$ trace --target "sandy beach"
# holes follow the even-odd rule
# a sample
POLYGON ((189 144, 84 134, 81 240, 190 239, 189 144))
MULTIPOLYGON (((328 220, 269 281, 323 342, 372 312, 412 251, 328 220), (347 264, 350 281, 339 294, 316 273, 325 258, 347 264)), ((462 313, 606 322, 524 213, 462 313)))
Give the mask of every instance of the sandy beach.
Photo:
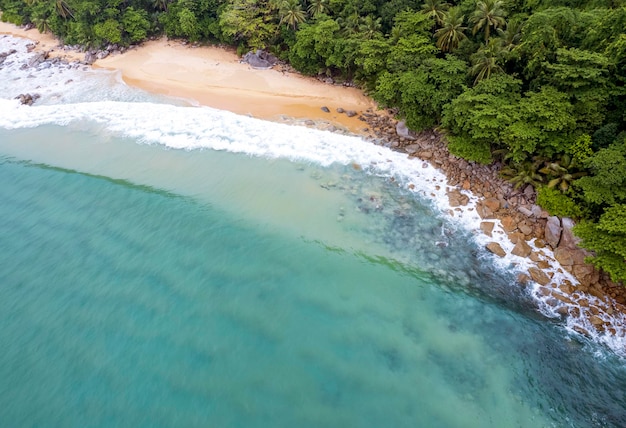
MULTIPOLYGON (((317 80, 294 73, 282 72, 278 68, 263 70, 254 69, 247 64, 241 63, 235 53, 224 48, 211 46, 195 47, 164 39, 147 42, 122 54, 107 57, 94 63, 95 67, 117 70, 121 72, 123 80, 128 84, 153 92, 191 100, 199 104, 268 120, 280 121, 282 116, 300 119, 323 120, 360 134, 367 125, 356 117, 350 117, 336 112, 337 108, 359 112, 376 108, 376 104, 356 88, 328 85, 317 80), (324 106, 329 108, 330 114, 321 110, 324 106)), ((63 50, 54 36, 40 33, 35 29, 24 30, 10 24, 0 22, 0 33, 27 38, 39 43, 36 49, 50 51, 51 57, 63 57, 70 61, 84 59, 84 53, 63 50)))

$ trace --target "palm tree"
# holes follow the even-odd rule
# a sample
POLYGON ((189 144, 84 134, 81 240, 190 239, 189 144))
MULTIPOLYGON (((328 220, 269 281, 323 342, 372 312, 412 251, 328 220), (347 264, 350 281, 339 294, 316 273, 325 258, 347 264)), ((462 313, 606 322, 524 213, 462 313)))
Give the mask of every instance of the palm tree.
POLYGON ((302 5, 300 4, 299 0, 285 0, 280 3, 279 9, 279 13, 281 17, 280 24, 285 23, 290 26, 295 30, 297 27, 297 25, 305 21, 306 17, 305 13, 302 9, 302 5))
POLYGON ((344 34, 347 35, 358 34, 362 20, 362 18, 355 12, 345 18, 340 18, 342 17, 337 18, 337 22, 340 26, 344 34))
POLYGON ((448 9, 450 5, 442 0, 426 0, 421 9, 421 13, 425 14, 430 17, 434 19, 437 25, 442 25, 446 14, 446 10, 448 9))
POLYGON ((50 31, 50 22, 48 17, 37 17, 32 19, 33 25, 34 23, 37 29, 40 33, 45 33, 49 31, 50 31))
POLYGON ((504 27, 506 23, 505 19, 506 13, 504 9, 504 4, 502 0, 482 0, 477 2, 476 8, 471 17, 470 18, 470 23, 474 24, 473 30, 473 34, 475 34, 479 31, 484 31, 486 44, 488 42, 490 35, 491 28, 496 29, 504 27))
POLYGON ((443 26, 435 32, 435 36, 437 39, 436 46, 444 52, 450 52, 456 49, 461 41, 466 38, 464 31, 468 28, 462 25, 465 17, 465 16, 461 14, 459 9, 453 8, 447 13, 445 15, 443 19, 443 26))
POLYGON ((522 26, 521 21, 513 20, 506 23, 506 29, 498 28, 497 27, 497 31, 501 45, 506 51, 510 51, 517 46, 521 39, 521 30, 522 26))
POLYGON ((359 31, 362 36, 366 39, 370 40, 376 37, 376 35, 380 34, 381 24, 381 18, 374 19, 371 15, 364 18, 359 26, 359 31))
POLYGON ((169 3, 173 0, 153 0, 152 4, 155 9, 156 10, 163 11, 167 11, 169 3))
POLYGON ((308 12, 311 16, 316 17, 316 16, 324 13, 328 10, 327 5, 327 1, 329 0, 311 0, 311 1, 308 7, 308 12))
POLYGON ((73 13, 67 2, 64 0, 56 0, 55 3, 56 10, 58 15, 64 19, 68 19, 70 17, 74 18, 73 17, 73 13))
POLYGON ((548 183, 548 188, 555 188, 557 187, 563 192, 567 191, 573 181, 586 175, 586 172, 572 172, 578 168, 573 158, 566 154, 561 157, 561 159, 555 162, 548 162, 545 167, 539 170, 540 173, 547 175, 550 180, 548 183))
POLYGON ((540 165, 540 161, 536 159, 532 162, 528 161, 521 164, 519 163, 515 163, 510 166, 503 167, 500 172, 501 176, 513 184, 515 189, 518 189, 530 183, 534 187, 536 187, 543 183, 543 177, 537 172, 540 165))
POLYGON ((474 84, 476 84, 480 81, 488 78, 493 74, 503 72, 502 67, 498 64, 502 61, 504 52, 500 44, 495 40, 491 40, 488 45, 481 46, 477 52, 470 57, 472 64, 470 72, 475 78, 474 84))

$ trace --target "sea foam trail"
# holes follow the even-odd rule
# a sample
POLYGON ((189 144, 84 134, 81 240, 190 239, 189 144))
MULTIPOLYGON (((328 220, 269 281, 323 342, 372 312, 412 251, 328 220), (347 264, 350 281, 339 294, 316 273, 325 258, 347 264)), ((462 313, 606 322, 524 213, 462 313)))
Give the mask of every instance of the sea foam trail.
MULTIPOLYGON (((512 255, 513 245, 497 219, 491 238, 479 232, 482 220, 475 209, 478 199, 468 191, 462 191, 470 198, 467 206, 451 209, 446 192, 451 190, 444 175, 427 163, 409 159, 407 155, 366 142, 359 138, 288 125, 272 123, 205 107, 188 107, 140 101, 146 96, 118 82, 110 83, 115 74, 108 72, 92 72, 63 65, 43 68, 36 73, 21 66, 31 55, 26 50, 27 41, 0 36, 0 52, 10 47, 17 50, 0 72, 0 76, 14 76, 12 84, 3 89, 2 96, 12 98, 18 92, 28 92, 33 88, 42 93, 41 102, 32 107, 22 106, 14 99, 0 99, 0 126, 7 129, 28 128, 44 125, 68 125, 85 121, 97 123, 105 133, 132 138, 146 144, 158 144, 175 149, 195 150, 200 149, 222 150, 267 158, 283 158, 327 166, 337 162, 344 165, 354 164, 371 174, 394 179, 399 185, 427 199, 455 225, 475 231, 474 238, 477 244, 483 247, 490 242, 498 242, 508 255, 502 259, 483 251, 483 257, 501 269, 523 272, 534 264, 530 260, 512 255), (93 101, 93 99, 112 99, 125 101, 93 101), (67 74, 60 78, 63 70, 67 74)), ((573 333, 584 329, 598 342, 603 343, 618 353, 626 356, 626 318, 621 314, 604 314, 601 318, 612 326, 602 334, 597 333, 586 317, 582 316, 584 308, 576 303, 555 302, 552 296, 544 294, 542 288, 536 284, 528 289, 538 303, 539 310, 548 317, 561 317, 559 309, 564 307, 570 315, 565 320, 566 328, 573 333), (573 307, 578 308, 579 317, 571 315, 573 307)), ((531 241, 533 250, 543 253, 551 266, 546 270, 556 285, 567 279, 573 283, 578 282, 557 264, 549 250, 536 248, 531 241)), ((602 302, 590 295, 587 303, 599 307, 602 302)))

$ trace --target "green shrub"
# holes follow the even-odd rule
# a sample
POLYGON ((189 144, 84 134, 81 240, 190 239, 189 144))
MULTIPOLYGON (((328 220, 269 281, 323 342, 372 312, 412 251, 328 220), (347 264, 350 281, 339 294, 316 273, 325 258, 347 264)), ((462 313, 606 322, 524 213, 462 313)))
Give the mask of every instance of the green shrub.
POLYGON ((583 209, 570 197, 555 188, 550 188, 546 186, 542 186, 538 189, 537 200, 537 204, 539 205, 552 215, 563 217, 580 218, 583 213, 583 209))

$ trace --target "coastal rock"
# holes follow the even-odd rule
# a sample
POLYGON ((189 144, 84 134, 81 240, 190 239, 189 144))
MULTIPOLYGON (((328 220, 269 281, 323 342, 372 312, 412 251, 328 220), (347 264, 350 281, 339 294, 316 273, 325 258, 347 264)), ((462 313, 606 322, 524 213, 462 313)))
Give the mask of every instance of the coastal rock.
POLYGON ((271 54, 262 50, 257 50, 254 52, 251 51, 244 55, 241 61, 248 64, 255 69, 269 69, 278 62, 277 58, 271 54))
POLYGON ((11 51, 0 53, 0 65, 2 65, 8 56, 12 55, 12 54, 16 53, 16 50, 14 49, 9 50, 11 51))
POLYGON ((558 246, 565 248, 572 249, 578 248, 578 244, 580 241, 580 239, 574 235, 572 229, 575 224, 573 220, 565 217, 561 219, 562 230, 561 239, 558 246))
POLYGON ((28 66, 30 67, 34 67, 44 62, 48 57, 49 52, 40 52, 31 57, 28 61, 28 66))
POLYGON ((406 125, 407 124, 403 121, 399 121, 396 125, 396 133, 399 137, 404 138, 411 140, 414 140, 415 138, 411 133, 411 132, 406 125))
POLYGON ((353 117, 357 115, 357 112, 353 110, 349 110, 345 111, 346 116, 351 117, 353 117))
POLYGON ((573 268, 573 274, 580 283, 586 286, 589 286, 598 282, 600 278, 600 274, 592 265, 584 264, 582 265, 575 265, 573 268))
POLYGON ((330 109, 326 106, 322 106, 321 109, 324 112, 329 113, 330 111, 330 109))
POLYGON ((550 216, 547 221, 544 232, 545 240, 553 249, 557 247, 561 239, 562 230, 560 219, 556 216, 550 216))
POLYGON ((95 52, 91 51, 87 51, 85 54, 83 62, 88 65, 89 65, 93 64, 96 60, 97 58, 95 52))
POLYGON ((518 225, 518 228, 520 232, 527 236, 531 236, 533 232, 533 228, 525 221, 518 225))
POLYGON ((455 207, 464 206, 468 204, 469 202, 469 198, 467 195, 463 194, 458 190, 457 189, 453 189, 453 190, 447 193, 449 201, 451 207, 455 207))
POLYGON ((504 230, 508 233, 512 232, 517 229, 517 225, 514 218, 510 216, 506 216, 501 219, 501 223, 504 230))
POLYGON ((488 208, 494 213, 498 211, 499 210, 501 206, 500 201, 496 198, 490 197, 492 198, 488 198, 484 199, 483 204, 484 205, 488 208))
POLYGON ((21 94, 14 98, 19 100, 21 104, 31 106, 36 100, 40 98, 40 94, 21 94))
POLYGON ((421 146, 418 144, 412 144, 404 147, 405 152, 406 152, 409 154, 413 154, 417 152, 421 149, 421 146))
POLYGON ((536 267, 532 267, 528 269, 528 271, 532 280, 543 286, 547 285, 550 281, 550 279, 547 274, 538 268, 536 267))
POLYGON ((532 249, 524 240, 519 240, 513 249, 511 253, 514 255, 521 257, 527 257, 531 255, 532 249))
POLYGON ((566 304, 571 305, 574 303, 570 298, 558 292, 554 291, 551 293, 552 297, 553 297, 566 304))
POLYGON ((531 208, 531 211, 535 217, 540 218, 548 218, 549 216, 549 214, 539 206, 534 204, 533 204, 531 208))
POLYGON ((483 219, 488 219, 493 218, 495 217, 493 211, 486 206, 484 202, 484 200, 482 200, 478 202, 476 206, 476 210, 479 216, 483 219))
POLYGON ((492 232, 494 227, 494 223, 492 222, 486 222, 484 221, 480 223, 480 228, 482 232, 486 235, 490 237, 492 236, 492 232))
POLYGON ((604 321, 598 316, 596 315, 594 315, 589 318, 589 319, 591 323, 595 326, 602 325, 604 321))
POLYGON ((518 209, 519 212, 528 217, 532 217, 533 216, 533 212, 529 209, 523 206, 520 206, 518 209))
POLYGON ((563 266, 572 266, 574 263, 572 252, 568 249, 560 247, 559 247, 555 249, 554 254, 555 259, 563 266))
POLYGON ((502 248, 499 243, 495 242, 491 242, 486 245, 486 249, 493 253, 494 254, 500 257, 502 257, 506 256, 506 253, 502 248))

